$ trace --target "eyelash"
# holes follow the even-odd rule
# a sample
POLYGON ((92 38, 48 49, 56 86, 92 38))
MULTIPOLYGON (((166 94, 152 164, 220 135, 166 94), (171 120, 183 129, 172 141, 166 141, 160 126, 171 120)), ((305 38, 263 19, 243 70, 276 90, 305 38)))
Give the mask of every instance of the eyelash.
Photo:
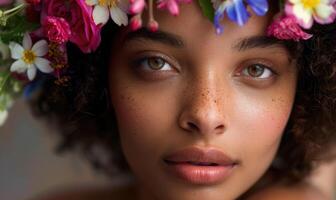
MULTIPOLYGON (((170 71, 168 70, 161 70, 161 69, 167 67, 165 66, 169 65, 171 66, 171 64, 164 59, 164 58, 152 56, 153 57, 146 57, 138 60, 135 62, 139 64, 137 65, 140 66, 144 64, 147 64, 147 66, 149 65, 149 61, 151 61, 148 59, 159 59, 164 62, 164 66, 158 70, 152 69, 153 68, 149 67, 148 68, 152 68, 150 69, 148 70, 159 71, 170 71)), ((170 67, 172 68, 174 67, 172 67, 170 67)))
POLYGON ((238 73, 238 75, 242 75, 248 77, 252 79, 257 79, 259 80, 268 79, 275 75, 277 75, 277 73, 268 65, 256 62, 243 67, 243 71, 242 69, 241 72, 238 73), (250 76, 252 75, 247 74, 249 69, 251 69, 248 67, 252 67, 255 66, 260 67, 263 71, 263 72, 260 76, 256 77, 250 76), (265 75, 266 74, 268 75, 265 75))
MULTIPOLYGON (((278 74, 274 71, 273 69, 266 64, 260 63, 261 62, 256 62, 243 67, 236 75, 241 76, 248 77, 249 79, 260 80, 264 80, 269 79, 273 76, 278 74), (248 71, 249 67, 253 67, 251 66, 257 66, 262 68, 263 72, 260 77, 254 77, 248 74, 249 73, 248 71), (264 73, 265 74, 266 72, 267 76, 265 77, 264 73)), ((154 73, 160 73, 160 71, 172 71, 167 69, 163 70, 161 69, 169 67, 166 65, 168 65, 175 70, 172 63, 168 62, 167 59, 163 57, 165 56, 144 56, 144 57, 137 59, 133 62, 133 66, 135 66, 141 70, 145 64, 147 67, 146 71, 151 71, 154 73), (149 66, 149 59, 158 59, 164 63, 163 67, 157 70, 154 69, 149 66)))

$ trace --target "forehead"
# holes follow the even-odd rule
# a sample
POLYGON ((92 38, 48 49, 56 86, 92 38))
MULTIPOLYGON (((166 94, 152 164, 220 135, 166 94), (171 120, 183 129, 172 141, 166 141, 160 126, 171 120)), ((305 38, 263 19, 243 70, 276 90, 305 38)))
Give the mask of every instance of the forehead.
POLYGON ((212 43, 217 45, 222 44, 232 43, 242 38, 265 35, 265 31, 270 22, 271 17, 269 13, 269 15, 260 17, 255 15, 251 12, 251 17, 247 23, 242 27, 231 21, 225 16, 222 22, 224 29, 224 33, 220 35, 216 35, 215 28, 212 22, 208 18, 204 16, 196 0, 191 3, 189 4, 180 4, 180 14, 177 16, 173 16, 169 14, 167 10, 155 10, 154 15, 159 24, 159 29, 162 31, 171 33, 180 36, 184 42, 187 46, 191 46, 202 43, 203 44, 211 45, 212 43))

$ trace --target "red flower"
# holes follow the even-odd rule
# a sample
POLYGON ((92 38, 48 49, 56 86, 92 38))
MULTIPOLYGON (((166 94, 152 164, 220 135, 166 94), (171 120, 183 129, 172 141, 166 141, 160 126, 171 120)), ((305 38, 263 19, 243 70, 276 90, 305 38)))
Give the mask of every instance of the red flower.
POLYGON ((29 4, 36 5, 40 3, 42 1, 40 0, 24 0, 29 4))
POLYGON ((49 41, 54 42, 60 44, 64 43, 68 41, 71 35, 71 33, 69 25, 65 19, 64 18, 47 16, 48 17, 45 17, 42 26, 43 24, 43 29, 46 36, 48 37, 49 41))
POLYGON ((302 39, 302 40, 306 40, 311 39, 312 35, 307 33, 302 30, 294 16, 290 16, 282 15, 277 19, 268 27, 267 31, 267 35, 270 36, 283 40, 291 40, 298 41, 302 39))
POLYGON ((70 27, 71 33, 69 40, 78 46, 84 53, 88 53, 96 50, 100 44, 101 38, 100 34, 101 28, 95 24, 92 18, 92 8, 86 4, 84 0, 43 0, 42 16, 41 18, 42 24, 45 17, 49 16, 60 17, 65 19, 68 23, 70 27))

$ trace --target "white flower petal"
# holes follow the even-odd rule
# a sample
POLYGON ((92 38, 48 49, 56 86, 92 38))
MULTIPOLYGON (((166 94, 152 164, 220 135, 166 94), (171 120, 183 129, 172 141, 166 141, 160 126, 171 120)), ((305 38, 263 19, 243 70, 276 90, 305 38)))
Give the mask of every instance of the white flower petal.
POLYGON ((316 14, 319 18, 323 19, 327 19, 332 15, 335 10, 332 5, 321 4, 316 7, 316 14))
POLYGON ((50 63, 50 61, 46 59, 38 57, 36 57, 35 60, 35 64, 37 68, 41 71, 45 73, 49 73, 53 71, 53 68, 51 68, 50 63))
POLYGON ((31 82, 35 77, 36 75, 36 71, 37 71, 35 66, 33 65, 29 67, 27 71, 28 78, 31 82))
POLYGON ((106 24, 109 18, 109 12, 107 7, 103 7, 103 6, 96 5, 94 8, 93 13, 93 18, 96 25, 101 24, 106 24))
POLYGON ((126 13, 122 11, 119 7, 111 7, 110 10, 110 14, 112 19, 116 24, 120 26, 122 25, 127 26, 128 22, 128 17, 126 13))
POLYGON ((92 6, 97 5, 98 4, 98 0, 87 0, 85 1, 87 5, 92 6))
POLYGON ((30 33, 26 33, 24 34, 23 43, 23 48, 26 50, 30 50, 32 46, 32 40, 29 34, 30 33))
POLYGON ((22 46, 17 43, 13 42, 10 42, 9 46, 11 53, 11 57, 14 59, 20 59, 22 57, 24 50, 22 46))
POLYGON ((32 50, 36 56, 43 56, 47 54, 48 52, 48 44, 46 40, 41 40, 37 42, 33 45, 32 50))
POLYGON ((306 10, 302 4, 297 4, 293 6, 293 14, 301 21, 300 24, 305 28, 310 28, 313 22, 313 18, 312 11, 313 10, 307 9, 306 10))
POLYGON ((8 116, 8 111, 6 110, 2 111, 0 111, 0 126, 2 126, 5 122, 8 116))
POLYGON ((15 72, 22 73, 26 71, 27 67, 27 66, 23 60, 20 59, 18 60, 13 63, 12 64, 10 68, 11 73, 12 72, 15 72))
POLYGON ((295 4, 301 3, 301 0, 289 0, 290 3, 295 4))
POLYGON ((333 2, 330 0, 320 0, 320 4, 329 4, 333 2))

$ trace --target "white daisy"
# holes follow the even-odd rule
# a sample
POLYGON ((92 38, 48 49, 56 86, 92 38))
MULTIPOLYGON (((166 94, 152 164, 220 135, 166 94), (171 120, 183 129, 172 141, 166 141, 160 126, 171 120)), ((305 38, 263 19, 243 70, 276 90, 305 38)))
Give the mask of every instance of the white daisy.
POLYGON ((86 4, 90 6, 94 6, 93 13, 93 17, 95 24, 106 24, 110 16, 113 21, 118 25, 120 26, 122 25, 126 26, 128 23, 127 11, 129 3, 129 0, 86 0, 86 4))
POLYGON ((10 66, 10 71, 13 72, 23 73, 27 71, 27 75, 29 80, 33 80, 36 75, 36 68, 38 68, 41 72, 45 73, 49 73, 53 71, 50 65, 50 61, 42 57, 48 53, 48 45, 46 40, 41 40, 37 42, 32 46, 32 41, 30 35, 26 32, 23 39, 23 47, 19 44, 14 42, 10 42, 9 47, 11 51, 11 57, 17 60, 10 66))

